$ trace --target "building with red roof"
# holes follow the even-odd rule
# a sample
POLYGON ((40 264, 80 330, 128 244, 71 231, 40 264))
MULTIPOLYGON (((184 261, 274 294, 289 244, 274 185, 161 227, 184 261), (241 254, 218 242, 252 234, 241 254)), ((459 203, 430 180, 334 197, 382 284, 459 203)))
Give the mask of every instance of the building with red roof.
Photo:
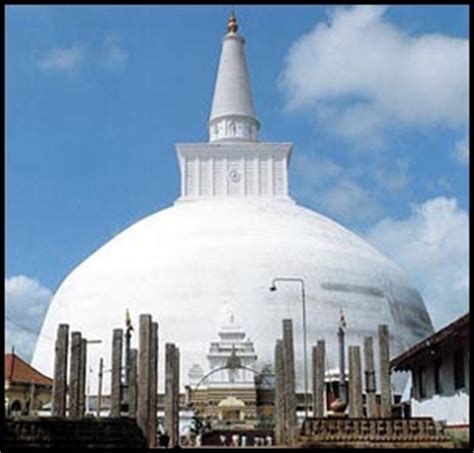
POLYGON ((5 371, 4 375, 5 387, 5 407, 7 415, 35 415, 37 410, 42 408, 51 402, 52 392, 53 380, 40 372, 12 351, 12 353, 5 354, 5 371))

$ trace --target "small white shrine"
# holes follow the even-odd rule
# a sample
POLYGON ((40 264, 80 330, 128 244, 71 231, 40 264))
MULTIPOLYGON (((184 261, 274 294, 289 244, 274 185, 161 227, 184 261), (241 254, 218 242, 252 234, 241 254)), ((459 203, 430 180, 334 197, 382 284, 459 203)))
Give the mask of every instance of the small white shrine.
POLYGON ((208 381, 208 386, 222 386, 226 387, 231 386, 254 386, 255 373, 250 370, 255 370, 257 357, 253 343, 247 336, 242 327, 236 322, 233 314, 231 314, 230 319, 218 332, 219 340, 211 342, 207 358, 209 365, 209 371, 214 370, 218 370, 210 375, 208 381))

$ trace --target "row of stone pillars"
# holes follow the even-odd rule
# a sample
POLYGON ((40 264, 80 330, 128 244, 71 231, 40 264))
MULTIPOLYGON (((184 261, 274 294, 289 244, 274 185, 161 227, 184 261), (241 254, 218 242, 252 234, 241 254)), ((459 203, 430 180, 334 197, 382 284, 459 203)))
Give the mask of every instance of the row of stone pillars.
MULTIPOLYGON (((125 405, 128 417, 136 418, 138 424, 148 441, 150 447, 156 447, 158 376, 158 323, 153 321, 150 314, 142 314, 139 318, 139 349, 130 348, 129 336, 127 337, 125 367, 122 362, 124 329, 113 329, 112 352, 110 417, 115 418, 121 417, 125 405), (125 385, 122 384, 122 374, 125 369, 125 385)), ((67 376, 69 329, 68 324, 59 324, 55 350, 55 363, 53 387, 53 403, 52 410, 53 416, 66 417, 66 395, 69 394, 69 418, 82 418, 85 413, 85 393, 87 346, 87 340, 81 337, 81 332, 71 332, 71 353, 70 358, 69 389, 67 385, 67 376)), ((165 430, 169 437, 171 445, 177 445, 179 440, 179 350, 173 343, 166 344, 165 373, 165 430)), ((97 416, 100 416, 102 379, 103 375, 103 360, 100 359, 98 403, 97 416)))
MULTIPOLYGON (((296 410, 295 371, 294 360, 293 333, 292 321, 286 318, 283 322, 283 339, 277 339, 275 347, 275 433, 276 443, 291 446, 295 446, 298 440, 298 426, 296 410)), ((365 337, 364 342, 365 374, 365 388, 367 400, 367 417, 372 418, 391 418, 391 394, 389 360, 389 341, 388 326, 379 324, 378 328, 379 346, 381 406, 379 412, 376 401, 376 386, 374 365, 373 342, 372 337, 365 337)), ((363 417, 363 399, 360 346, 348 346, 349 362, 349 417, 354 418, 363 417)), ((325 411, 325 340, 319 340, 312 350, 313 374, 313 418, 319 418, 324 417, 325 411)))
POLYGON ((75 331, 71 333, 70 363, 69 374, 69 392, 67 378, 69 339, 69 326, 66 324, 60 324, 58 328, 57 337, 55 345, 55 358, 53 388, 52 403, 52 415, 56 417, 65 417, 67 404, 66 395, 69 393, 69 417, 78 419, 85 415, 85 390, 87 363, 87 340, 83 338, 80 332, 75 331))
MULTIPOLYGON (((128 415, 137 419, 137 423, 147 438, 150 447, 156 447, 158 378, 157 374, 158 364, 158 324, 152 321, 151 315, 142 314, 139 321, 139 352, 132 347, 126 355, 129 361, 126 365, 126 383, 128 410, 128 415)), ((171 447, 179 444, 179 363, 180 357, 179 350, 174 343, 166 343, 165 348, 165 372, 164 429, 169 438, 171 447)), ((122 397, 120 390, 122 388, 120 378, 123 330, 115 328, 113 341, 112 392, 112 406, 111 417, 120 417, 120 404, 122 397)))
MULTIPOLYGON (((381 402, 379 410, 376 400, 376 381, 374 365, 373 338, 367 336, 364 340, 365 384, 365 390, 367 401, 367 418, 391 418, 391 394, 389 360, 389 334, 387 325, 378 325, 380 377, 380 386, 381 402)), ((362 387, 361 354, 360 346, 349 346, 348 350, 349 364, 349 417, 354 418, 363 417, 363 391, 362 387)), ((325 340, 319 340, 313 348, 313 413, 315 418, 324 417, 325 395, 325 340)))

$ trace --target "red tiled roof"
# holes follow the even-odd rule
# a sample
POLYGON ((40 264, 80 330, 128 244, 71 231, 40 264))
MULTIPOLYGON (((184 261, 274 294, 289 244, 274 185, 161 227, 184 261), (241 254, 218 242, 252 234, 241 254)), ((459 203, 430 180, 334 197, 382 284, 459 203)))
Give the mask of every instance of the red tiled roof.
POLYGON ((394 371, 404 371, 410 369, 412 361, 416 360, 418 355, 431 348, 442 343, 448 339, 465 335, 469 336, 469 312, 453 322, 426 338, 420 341, 404 352, 390 361, 390 368, 394 369, 394 371))
POLYGON ((9 353, 10 354, 5 354, 5 381, 9 381, 12 383, 32 383, 44 385, 53 385, 53 380, 39 372, 17 355, 9 353))

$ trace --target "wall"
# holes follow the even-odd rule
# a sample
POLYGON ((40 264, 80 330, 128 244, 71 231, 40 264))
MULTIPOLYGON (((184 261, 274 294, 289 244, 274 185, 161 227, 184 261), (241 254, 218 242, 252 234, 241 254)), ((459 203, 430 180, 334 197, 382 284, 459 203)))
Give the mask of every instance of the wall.
POLYGON ((291 150, 291 144, 248 143, 232 144, 176 144, 181 174, 181 195, 186 198, 222 196, 271 196, 287 198, 288 190, 288 180, 287 173, 288 161, 291 150))
MULTIPOLYGON (((416 417, 421 416, 430 416, 437 420, 442 420, 446 421, 447 425, 469 425, 469 345, 466 341, 463 346, 464 350, 465 380, 466 386, 462 389, 454 389, 454 382, 453 359, 455 349, 460 347, 460 343, 455 341, 444 345, 439 349, 438 353, 442 360, 440 374, 440 378, 442 386, 442 394, 435 394, 434 379, 434 356, 427 356, 420 358, 417 362, 418 367, 426 366, 426 397, 420 398, 415 384, 414 395, 411 400, 412 410, 412 416, 416 417)), ((413 374, 412 382, 416 381, 413 374)))
POLYGON ((91 419, 76 420, 52 418, 30 418, 32 419, 7 420, 4 444, 5 449, 10 448, 117 448, 146 448, 146 441, 134 420, 126 418, 114 419, 91 419))
MULTIPOLYGON (((8 415, 12 405, 16 401, 20 402, 22 411, 24 411, 27 402, 31 399, 32 393, 31 384, 24 384, 10 383, 8 387, 5 387, 5 407, 8 415)), ((40 409, 45 405, 51 401, 52 388, 50 387, 39 385, 34 385, 34 404, 32 408, 30 402, 30 410, 36 411, 40 409)))

